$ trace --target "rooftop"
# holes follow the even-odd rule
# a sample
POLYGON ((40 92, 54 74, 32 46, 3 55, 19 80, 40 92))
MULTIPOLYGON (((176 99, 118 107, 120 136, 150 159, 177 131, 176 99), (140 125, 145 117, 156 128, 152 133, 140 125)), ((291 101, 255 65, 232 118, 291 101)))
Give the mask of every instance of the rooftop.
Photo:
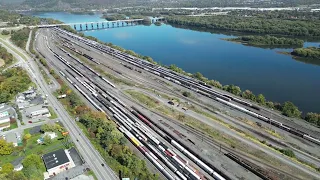
POLYGON ((70 161, 69 160, 64 150, 63 149, 59 149, 59 150, 43 155, 42 158, 45 164, 47 170, 58 166, 66 163, 70 161))

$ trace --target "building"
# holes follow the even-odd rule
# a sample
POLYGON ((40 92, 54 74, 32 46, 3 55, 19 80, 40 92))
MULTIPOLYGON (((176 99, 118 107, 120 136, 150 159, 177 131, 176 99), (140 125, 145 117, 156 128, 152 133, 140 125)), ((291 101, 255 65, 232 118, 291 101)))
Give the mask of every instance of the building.
POLYGON ((31 118, 40 117, 44 117, 42 116, 48 117, 52 116, 51 115, 48 109, 46 108, 40 108, 36 109, 32 108, 28 110, 27 113, 27 117, 31 118))
POLYGON ((8 111, 4 111, 6 112, 0 112, 0 131, 6 128, 10 127, 10 117, 8 111))
POLYGON ((71 168, 75 167, 75 165, 70 155, 68 150, 59 149, 59 150, 43 155, 42 158, 44 162, 45 166, 47 170, 44 174, 45 179, 47 179, 56 175, 63 171, 67 170, 71 168))
POLYGON ((47 136, 51 138, 49 139, 53 139, 57 137, 57 134, 54 132, 45 132, 42 137, 37 140, 37 143, 40 144, 44 143, 44 137, 47 136))

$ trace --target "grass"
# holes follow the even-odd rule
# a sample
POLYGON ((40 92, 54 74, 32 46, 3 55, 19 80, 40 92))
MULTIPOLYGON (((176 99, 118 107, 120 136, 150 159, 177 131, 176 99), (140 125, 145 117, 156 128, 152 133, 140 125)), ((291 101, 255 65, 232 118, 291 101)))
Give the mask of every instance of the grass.
POLYGON ((47 84, 50 84, 51 80, 48 75, 43 68, 39 67, 39 69, 41 73, 47 84))
POLYGON ((56 119, 58 117, 56 113, 51 106, 48 107, 50 114, 51 114, 50 119, 56 119))
POLYGON ((98 179, 92 170, 88 171, 87 174, 89 176, 91 176, 95 179, 93 180, 98 180, 98 179))

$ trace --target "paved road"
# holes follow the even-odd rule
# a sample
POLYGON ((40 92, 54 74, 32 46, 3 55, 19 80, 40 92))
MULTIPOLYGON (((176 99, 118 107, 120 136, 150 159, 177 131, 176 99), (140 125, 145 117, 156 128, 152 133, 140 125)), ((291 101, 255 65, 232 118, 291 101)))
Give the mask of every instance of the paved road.
POLYGON ((2 45, 15 57, 22 63, 22 67, 25 68, 32 78, 32 79, 37 85, 39 90, 41 90, 43 94, 48 94, 48 101, 53 107, 56 111, 58 115, 61 119, 61 121, 68 131, 71 138, 74 142, 83 158, 93 171, 97 177, 97 178, 102 180, 106 179, 110 180, 119 178, 115 174, 111 169, 111 168, 105 165, 104 167, 100 164, 106 164, 101 156, 95 149, 90 142, 78 127, 75 122, 69 115, 64 108, 55 97, 51 94, 51 90, 46 83, 39 70, 36 63, 23 51, 19 48, 18 48, 13 45, 8 46, 4 44, 2 45), (27 61, 25 62, 22 57, 10 49, 10 47, 15 49, 21 52, 23 56, 27 57, 27 61))

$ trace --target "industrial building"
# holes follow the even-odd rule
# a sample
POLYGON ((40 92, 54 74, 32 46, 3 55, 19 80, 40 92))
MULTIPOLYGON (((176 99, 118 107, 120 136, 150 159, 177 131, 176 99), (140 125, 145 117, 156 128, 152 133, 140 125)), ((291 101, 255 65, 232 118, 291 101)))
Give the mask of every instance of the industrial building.
POLYGON ((27 109, 27 113, 26 116, 30 118, 41 117, 50 117, 51 115, 48 109, 49 108, 30 107, 32 108, 27 109))
POLYGON ((44 173, 45 180, 46 179, 50 178, 62 172, 71 168, 75 167, 75 165, 72 159, 68 150, 59 149, 59 150, 52 152, 49 153, 42 156, 47 172, 44 173))

